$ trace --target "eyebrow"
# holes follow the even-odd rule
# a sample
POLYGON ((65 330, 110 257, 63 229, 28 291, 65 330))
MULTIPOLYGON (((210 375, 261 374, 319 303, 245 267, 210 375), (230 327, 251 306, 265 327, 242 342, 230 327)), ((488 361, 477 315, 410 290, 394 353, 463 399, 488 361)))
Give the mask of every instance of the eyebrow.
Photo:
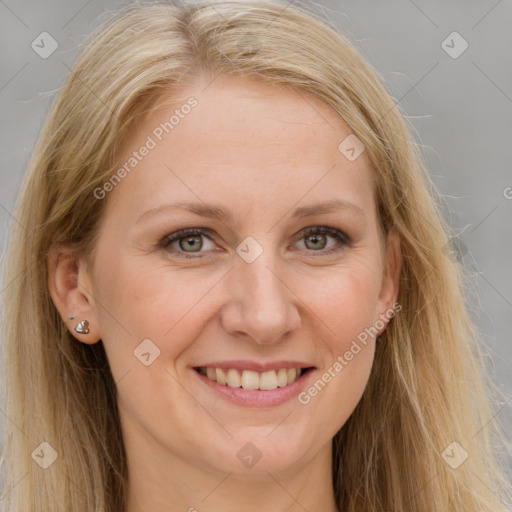
MULTIPOLYGON (((179 209, 187 211, 206 218, 213 218, 225 223, 229 223, 233 218, 232 213, 223 206, 211 204, 191 202, 178 202, 163 205, 156 207, 145 212, 137 219, 136 224, 149 215, 157 214, 169 209, 179 209)), ((366 216, 362 208, 354 203, 340 199, 333 199, 333 200, 309 206, 300 207, 296 209, 292 216, 295 218, 303 218, 315 215, 330 213, 342 210, 350 210, 366 218, 366 216)))

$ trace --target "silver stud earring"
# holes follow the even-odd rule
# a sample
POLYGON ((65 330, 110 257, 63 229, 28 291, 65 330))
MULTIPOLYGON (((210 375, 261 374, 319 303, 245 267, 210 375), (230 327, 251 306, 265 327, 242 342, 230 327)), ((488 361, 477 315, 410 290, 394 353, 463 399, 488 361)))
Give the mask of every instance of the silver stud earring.
POLYGON ((76 333, 81 334, 88 334, 89 332, 89 328, 88 330, 89 323, 87 320, 83 320, 76 325, 74 329, 76 333))

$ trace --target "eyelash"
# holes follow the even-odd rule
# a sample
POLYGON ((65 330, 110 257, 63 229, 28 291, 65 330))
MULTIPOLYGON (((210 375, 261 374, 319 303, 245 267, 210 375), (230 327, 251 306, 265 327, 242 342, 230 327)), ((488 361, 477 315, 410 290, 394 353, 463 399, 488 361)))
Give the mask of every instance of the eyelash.
MULTIPOLYGON (((346 246, 350 246, 351 240, 345 233, 337 229, 326 226, 316 226, 307 228, 300 232, 300 235, 297 240, 298 241, 312 234, 324 234, 329 235, 337 239, 338 245, 325 250, 319 250, 317 251, 305 249, 312 253, 317 252, 322 255, 329 254, 343 250, 346 246)), ((202 235, 212 240, 207 234, 211 231, 201 228, 186 228, 166 236, 161 240, 160 245, 163 249, 167 250, 172 243, 188 236, 193 236, 202 235)), ((178 254, 184 258, 200 258, 205 257, 191 254, 201 254, 201 252, 192 253, 188 253, 179 250, 171 251, 178 254)))

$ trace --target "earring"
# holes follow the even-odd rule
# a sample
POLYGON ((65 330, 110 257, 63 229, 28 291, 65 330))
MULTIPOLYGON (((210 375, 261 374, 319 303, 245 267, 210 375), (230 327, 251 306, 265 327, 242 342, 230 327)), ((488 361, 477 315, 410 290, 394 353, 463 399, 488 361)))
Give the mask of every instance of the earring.
POLYGON ((74 329, 76 333, 81 334, 88 334, 89 332, 89 328, 88 330, 89 323, 87 320, 83 320, 76 325, 74 329))

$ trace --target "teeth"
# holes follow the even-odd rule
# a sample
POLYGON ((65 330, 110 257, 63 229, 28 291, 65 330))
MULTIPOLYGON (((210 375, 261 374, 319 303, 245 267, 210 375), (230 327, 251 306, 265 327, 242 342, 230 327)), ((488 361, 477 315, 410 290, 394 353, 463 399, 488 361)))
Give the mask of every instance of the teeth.
POLYGON ((247 370, 243 370, 242 374, 241 385, 242 388, 248 390, 254 390, 259 389, 260 381, 258 372, 247 370))
POLYGON ((216 380, 219 384, 224 385, 227 383, 227 378, 226 374, 222 369, 218 368, 216 368, 216 380))
POLYGON ((279 387, 283 387, 287 385, 288 383, 287 373, 287 369, 283 368, 282 368, 278 370, 277 375, 277 386, 279 387))
POLYGON ((236 388, 241 386, 241 378, 239 372, 235 369, 229 369, 227 375, 227 384, 228 386, 236 388))
POLYGON ((275 370, 263 372, 260 375, 260 390, 272 390, 277 388, 277 376, 275 370))
POLYGON ((207 368, 202 367, 198 369, 199 373, 206 376, 211 380, 223 385, 227 385, 233 388, 242 388, 248 390, 271 390, 291 384, 301 375, 301 368, 283 368, 262 372, 258 372, 249 370, 227 369, 207 367, 207 368))
POLYGON ((296 379, 297 373, 297 369, 293 368, 289 368, 288 370, 287 368, 287 376, 288 382, 292 382, 296 379))

